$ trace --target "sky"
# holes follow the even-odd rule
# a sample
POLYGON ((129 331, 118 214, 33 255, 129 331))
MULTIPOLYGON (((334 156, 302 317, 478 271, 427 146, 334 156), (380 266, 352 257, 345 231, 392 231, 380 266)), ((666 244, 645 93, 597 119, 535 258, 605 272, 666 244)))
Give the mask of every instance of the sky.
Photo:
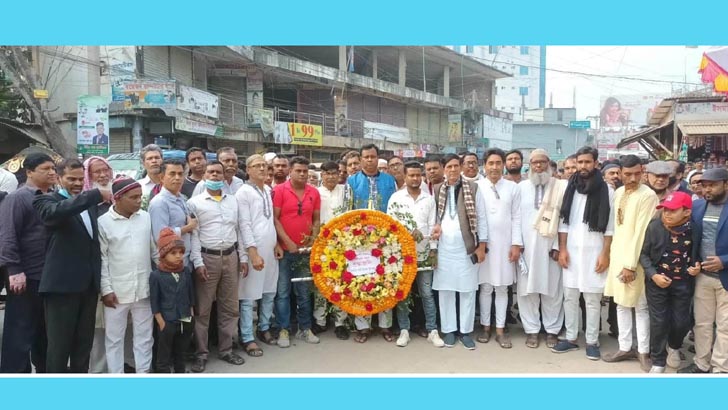
POLYGON ((711 47, 699 46, 692 48, 681 46, 547 46, 546 67, 546 106, 553 94, 553 107, 573 107, 574 89, 576 94, 577 118, 581 119, 598 114, 601 108, 600 102, 610 95, 671 94, 672 88, 680 88, 685 80, 692 88, 701 83, 699 74, 697 73, 702 53, 711 47), (599 77, 595 75, 632 77, 640 80, 599 77))

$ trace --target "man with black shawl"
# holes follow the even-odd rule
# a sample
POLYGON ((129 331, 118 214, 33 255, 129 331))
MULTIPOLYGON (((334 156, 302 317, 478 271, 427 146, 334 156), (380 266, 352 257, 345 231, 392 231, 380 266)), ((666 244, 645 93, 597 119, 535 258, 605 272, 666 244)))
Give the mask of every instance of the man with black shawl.
POLYGON ((583 294, 586 304, 586 357, 594 361, 601 358, 598 340, 601 311, 600 303, 605 284, 613 231, 613 197, 614 191, 609 188, 596 166, 598 151, 591 147, 583 147, 576 152, 578 173, 570 179, 564 195, 561 211, 561 223, 559 229, 559 262, 563 269, 565 323, 566 327, 566 337, 551 350, 556 353, 562 353, 578 349, 576 342, 579 328, 579 295, 583 294))

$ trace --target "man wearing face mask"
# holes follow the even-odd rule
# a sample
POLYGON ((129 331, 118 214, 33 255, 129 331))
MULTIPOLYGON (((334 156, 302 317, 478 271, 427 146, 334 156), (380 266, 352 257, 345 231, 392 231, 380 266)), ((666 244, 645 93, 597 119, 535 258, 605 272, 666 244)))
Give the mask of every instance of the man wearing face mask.
POLYGON ((68 365, 70 357, 70 372, 87 374, 94 333, 95 315, 100 285, 101 257, 97 222, 98 212, 98 203, 111 201, 111 191, 95 189, 83 192, 84 176, 83 166, 77 159, 68 159, 58 166, 61 188, 58 192, 37 196, 33 204, 49 232, 48 249, 39 291, 44 295, 48 342, 47 359, 47 371, 51 373, 65 373, 69 371, 68 365))
POLYGON ((238 203, 235 196, 225 192, 223 179, 226 171, 220 162, 212 161, 206 165, 205 180, 206 191, 187 202, 191 213, 197 216, 199 226, 192 232, 190 258, 195 269, 195 286, 198 311, 194 327, 197 349, 197 358, 191 370, 197 373, 204 371, 208 357, 208 332, 212 302, 216 300, 218 310, 219 358, 233 365, 243 365, 244 359, 232 351, 232 341, 236 333, 236 327, 239 317, 238 292, 239 271, 246 277, 248 273, 248 255, 242 251, 238 253, 238 243, 242 243, 239 231, 238 203))
MULTIPOLYGON (((245 183, 242 179, 236 176, 238 169, 238 160, 237 155, 234 149, 230 147, 224 147, 217 150, 217 161, 223 165, 224 171, 223 185, 222 190, 229 195, 234 195, 245 183)), ((197 185, 192 195, 193 197, 206 191, 207 186, 203 178, 197 185)))

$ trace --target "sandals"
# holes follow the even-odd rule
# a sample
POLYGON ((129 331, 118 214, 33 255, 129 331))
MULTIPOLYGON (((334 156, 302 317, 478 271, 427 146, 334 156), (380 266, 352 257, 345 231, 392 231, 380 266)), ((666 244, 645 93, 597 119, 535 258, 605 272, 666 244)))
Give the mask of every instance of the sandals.
POLYGON ((510 336, 504 332, 503 334, 496 334, 496 342, 499 343, 500 347, 505 349, 509 349, 512 348, 512 344, 510 338, 510 336))
POLYGON ((363 331, 358 331, 354 338, 354 341, 358 343, 365 343, 368 339, 370 333, 369 330, 361 330, 363 331))
POLYGON ((245 363, 244 359, 238 355, 234 353, 229 353, 227 354, 218 356, 219 359, 224 361, 230 364, 237 365, 241 365, 245 363))
POLYGON ((546 344, 548 348, 553 348, 558 342, 558 336, 554 334, 547 334, 546 340, 546 344))
POLYGON ((539 346, 539 339, 538 334, 527 334, 525 345, 530 348, 538 348, 539 346))
POLYGON ((251 342, 247 342, 243 343, 243 348, 244 350, 249 356, 254 357, 261 357, 263 354, 263 350, 254 342, 256 341, 249 341, 251 342))
POLYGON ((265 343, 269 345, 275 345, 277 341, 277 339, 273 336, 269 330, 265 330, 267 331, 258 331, 258 339, 265 343))
POLYGON ((382 335, 385 340, 385 341, 390 342, 394 341, 394 336, 392 332, 389 328, 385 329, 382 329, 382 335))
POLYGON ((482 343, 488 343, 491 337, 491 328, 488 326, 484 326, 483 329, 483 333, 481 334, 476 338, 477 342, 482 343))

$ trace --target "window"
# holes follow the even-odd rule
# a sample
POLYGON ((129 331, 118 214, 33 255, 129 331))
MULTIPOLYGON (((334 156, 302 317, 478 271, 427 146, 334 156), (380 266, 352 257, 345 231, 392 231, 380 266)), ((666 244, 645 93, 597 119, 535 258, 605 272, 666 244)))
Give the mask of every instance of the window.
POLYGON ((558 122, 562 122, 563 120, 563 114, 562 110, 557 110, 557 120, 558 122))
POLYGON ((528 73, 529 71, 527 66, 520 66, 520 75, 528 75, 528 73))
POLYGON ((461 46, 453 46, 455 52, 460 53, 461 53, 461 46))
POLYGON ((556 150, 558 154, 562 154, 563 148, 562 150, 562 146, 563 140, 561 139, 557 139, 556 142, 556 150))
POLYGON ((498 46, 489 46, 489 53, 492 54, 497 54, 498 52, 498 46))
POLYGON ((529 53, 529 47, 527 46, 521 46, 520 49, 520 54, 523 55, 528 55, 529 53))
POLYGON ((474 46, 466 46, 466 53, 473 53, 474 51, 474 46))
POLYGON ((523 96, 527 96, 528 94, 528 87, 520 87, 519 90, 519 95, 523 96))

